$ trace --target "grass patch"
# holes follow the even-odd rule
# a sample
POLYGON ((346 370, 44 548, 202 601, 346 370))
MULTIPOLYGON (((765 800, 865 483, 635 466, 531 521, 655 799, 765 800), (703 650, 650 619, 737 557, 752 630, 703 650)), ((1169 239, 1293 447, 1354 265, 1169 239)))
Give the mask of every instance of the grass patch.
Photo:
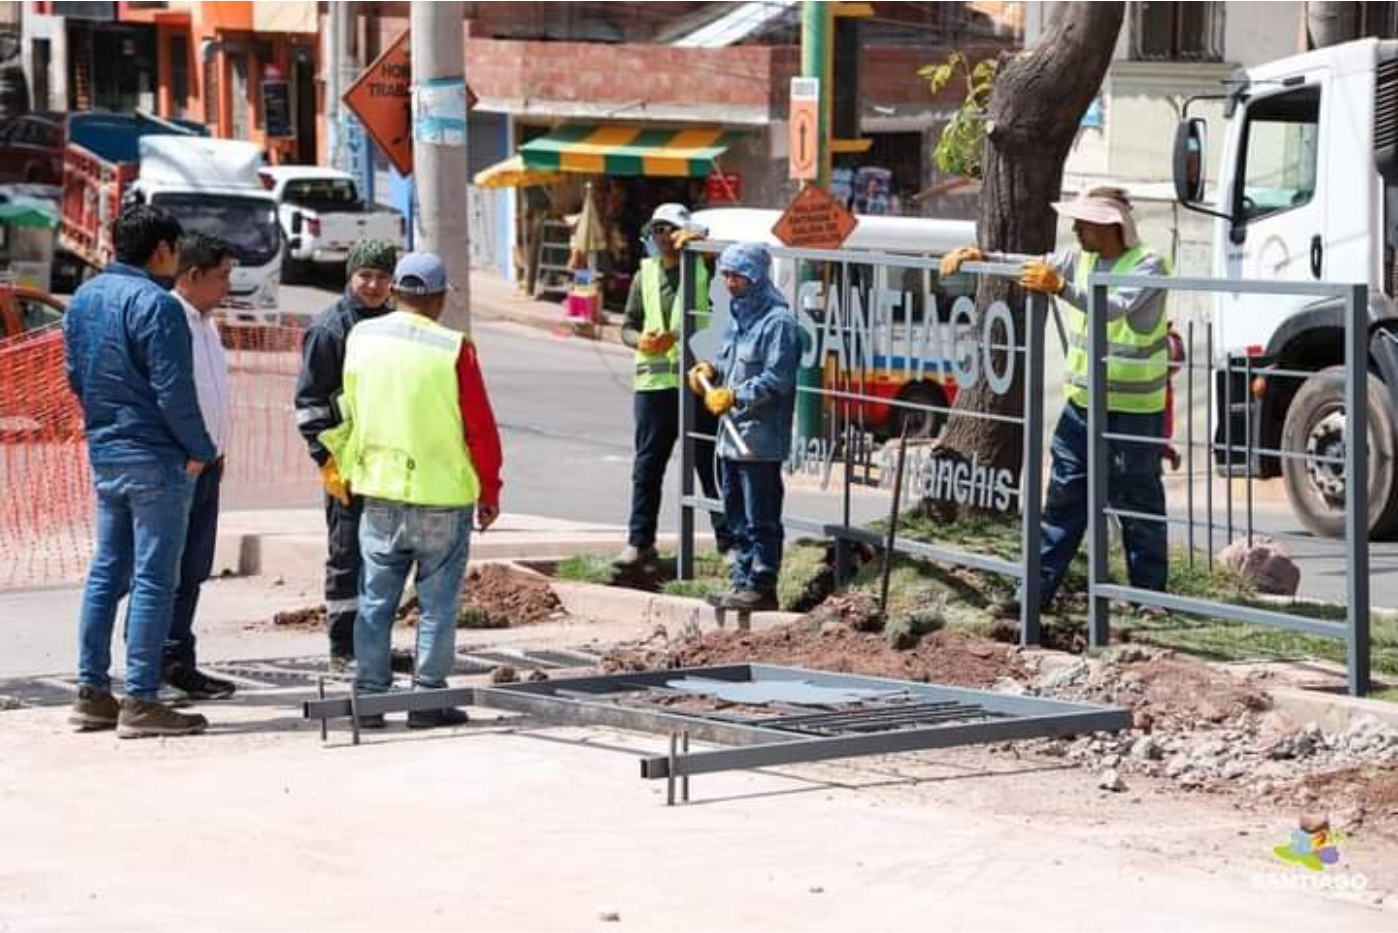
POLYGON ((556 574, 558 579, 582 583, 605 584, 611 583, 613 576, 610 557, 601 555, 585 555, 572 556, 558 563, 556 574))

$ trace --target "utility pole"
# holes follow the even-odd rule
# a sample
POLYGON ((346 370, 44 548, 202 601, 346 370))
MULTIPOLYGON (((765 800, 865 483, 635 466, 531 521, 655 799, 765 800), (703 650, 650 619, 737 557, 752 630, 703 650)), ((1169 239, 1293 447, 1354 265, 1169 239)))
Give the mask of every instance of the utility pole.
POLYGON ((330 166, 338 168, 342 166, 342 143, 341 120, 343 110, 342 97, 345 89, 341 86, 340 49, 340 36, 344 30, 342 4, 331 1, 328 6, 322 52, 322 69, 325 85, 326 158, 330 166))
MULTIPOLYGON (((822 0, 806 0, 801 7, 801 77, 817 78, 819 98, 817 106, 818 126, 815 143, 817 147, 817 176, 814 182, 802 182, 803 187, 811 184, 829 190, 831 171, 829 144, 830 117, 833 92, 830 81, 832 24, 831 4, 822 0)), ((822 436, 822 419, 821 396, 814 392, 798 392, 796 419, 798 437, 811 438, 822 436)), ((814 389, 820 388, 823 377, 821 366, 799 368, 797 376, 798 386, 814 389)), ((803 281, 814 277, 814 266, 803 264, 800 277, 803 281)))
POLYGON ((470 333, 469 284, 470 261, 467 201, 466 95, 464 57, 463 3, 457 2, 430 2, 412 0, 410 18, 413 85, 413 171, 419 208, 415 220, 415 248, 436 253, 443 259, 452 287, 441 323, 470 333))

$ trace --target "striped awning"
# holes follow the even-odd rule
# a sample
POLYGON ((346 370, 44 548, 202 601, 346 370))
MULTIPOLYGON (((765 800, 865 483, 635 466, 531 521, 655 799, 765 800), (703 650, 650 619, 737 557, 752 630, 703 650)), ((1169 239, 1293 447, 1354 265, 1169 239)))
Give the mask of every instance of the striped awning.
POLYGON ((718 128, 663 129, 618 125, 570 125, 561 127, 520 147, 519 151, 527 168, 539 171, 554 171, 619 176, 705 177, 714 170, 714 159, 725 152, 732 140, 718 128))

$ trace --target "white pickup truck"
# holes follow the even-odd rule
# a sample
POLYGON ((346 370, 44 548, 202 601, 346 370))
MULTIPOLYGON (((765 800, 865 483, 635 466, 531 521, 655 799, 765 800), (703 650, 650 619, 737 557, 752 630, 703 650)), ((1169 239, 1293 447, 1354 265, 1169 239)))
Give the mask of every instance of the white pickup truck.
POLYGON ((303 277, 309 265, 342 265, 354 243, 364 238, 375 238, 402 245, 405 233, 404 219, 401 213, 385 206, 365 203, 360 196, 353 175, 338 170, 314 166, 279 166, 260 169, 263 183, 276 199, 283 237, 282 280, 290 284, 303 277))

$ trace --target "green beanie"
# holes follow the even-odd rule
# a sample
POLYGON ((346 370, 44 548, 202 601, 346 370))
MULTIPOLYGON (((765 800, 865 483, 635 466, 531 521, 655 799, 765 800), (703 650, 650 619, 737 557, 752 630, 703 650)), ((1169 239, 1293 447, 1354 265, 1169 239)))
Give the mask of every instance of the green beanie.
POLYGON ((391 275, 394 270, 397 259, 397 247, 386 241, 372 238, 359 241, 349 251, 346 263, 346 274, 351 275, 359 269, 368 268, 382 271, 391 275))

